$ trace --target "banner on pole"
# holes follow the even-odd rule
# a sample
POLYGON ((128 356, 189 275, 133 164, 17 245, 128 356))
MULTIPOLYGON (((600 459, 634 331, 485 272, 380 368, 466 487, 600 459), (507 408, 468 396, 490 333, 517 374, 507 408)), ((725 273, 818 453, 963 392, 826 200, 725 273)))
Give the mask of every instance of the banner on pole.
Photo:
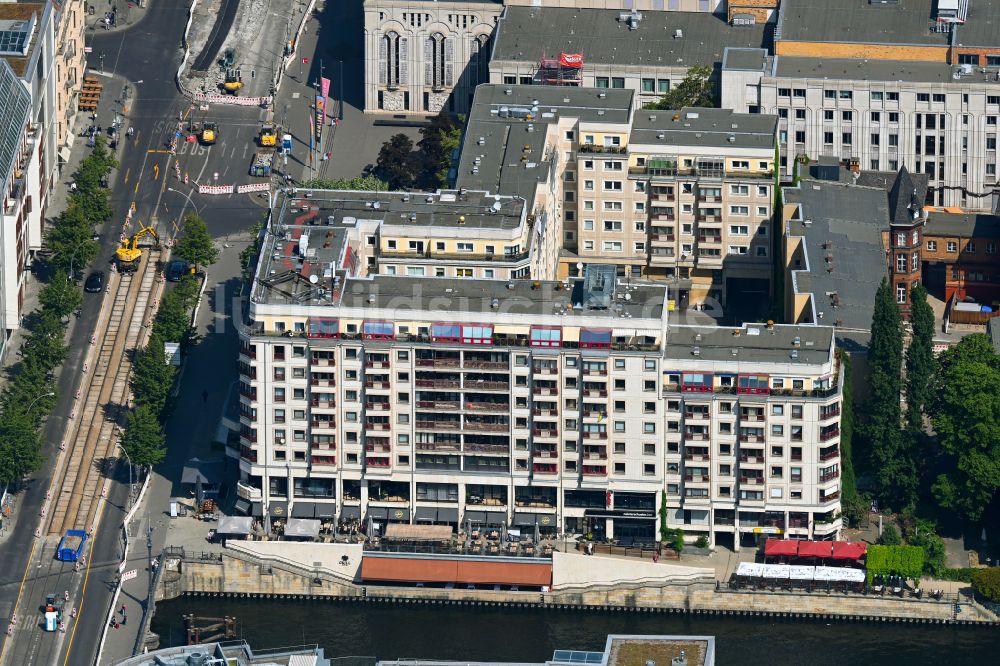
POLYGON ((321 94, 323 98, 329 98, 329 92, 331 81, 327 78, 321 78, 321 94))
POLYGON ((321 145, 322 130, 325 117, 325 96, 316 96, 315 106, 316 110, 315 127, 315 135, 317 143, 321 145))

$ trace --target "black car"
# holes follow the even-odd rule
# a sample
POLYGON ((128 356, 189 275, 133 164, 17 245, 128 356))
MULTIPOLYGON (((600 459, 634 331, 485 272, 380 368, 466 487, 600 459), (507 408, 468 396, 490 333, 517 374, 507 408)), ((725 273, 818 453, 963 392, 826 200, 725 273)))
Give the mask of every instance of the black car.
POLYGON ((165 273, 167 281, 178 282, 189 272, 189 265, 186 261, 180 260, 172 260, 167 266, 165 273))
POLYGON ((84 286, 84 290, 89 293, 98 293, 102 291, 104 286, 105 274, 99 271, 90 274, 87 279, 84 286))

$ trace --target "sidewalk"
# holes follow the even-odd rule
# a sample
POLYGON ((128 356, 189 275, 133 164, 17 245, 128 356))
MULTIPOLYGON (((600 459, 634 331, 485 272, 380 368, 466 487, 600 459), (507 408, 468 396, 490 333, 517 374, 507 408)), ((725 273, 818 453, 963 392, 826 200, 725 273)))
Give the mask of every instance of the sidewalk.
POLYGON ((208 282, 195 325, 199 342, 190 350, 180 382, 176 407, 166 427, 169 454, 166 462, 155 470, 142 505, 128 527, 131 542, 125 571, 136 569, 137 577, 124 583, 116 608, 126 603, 128 620, 126 625, 107 630, 106 642, 98 664, 111 664, 132 654, 139 632, 143 629, 142 614, 149 583, 146 536, 151 526, 152 555, 158 557, 166 545, 180 545, 193 551, 217 550, 222 546, 209 544, 204 538, 214 524, 201 522, 190 516, 173 519, 169 518, 169 503, 172 498, 188 499, 187 490, 179 482, 181 471, 186 461, 195 456, 207 461, 224 456, 223 448, 212 445, 225 409, 232 377, 228 371, 238 351, 237 333, 231 322, 231 304, 238 288, 239 254, 251 239, 246 237, 225 239, 218 262, 209 269, 208 282), (203 400, 202 391, 208 391, 208 400, 203 400))
POLYGON ((93 13, 87 13, 84 20, 88 31, 119 31, 130 27, 139 22, 145 15, 145 11, 152 0, 89 0, 88 7, 93 9, 93 13), (105 27, 105 15, 109 12, 114 12, 115 19, 115 26, 105 27))

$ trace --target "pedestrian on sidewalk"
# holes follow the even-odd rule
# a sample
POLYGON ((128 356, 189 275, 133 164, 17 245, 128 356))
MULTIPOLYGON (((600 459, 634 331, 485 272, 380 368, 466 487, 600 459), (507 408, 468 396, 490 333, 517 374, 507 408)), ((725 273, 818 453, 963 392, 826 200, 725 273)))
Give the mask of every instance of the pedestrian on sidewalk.
POLYGON ((121 625, 124 626, 127 624, 127 615, 123 615, 121 625))
POLYGON ((120 611, 123 616, 125 615, 127 609, 125 604, 123 602, 123 604, 120 611))

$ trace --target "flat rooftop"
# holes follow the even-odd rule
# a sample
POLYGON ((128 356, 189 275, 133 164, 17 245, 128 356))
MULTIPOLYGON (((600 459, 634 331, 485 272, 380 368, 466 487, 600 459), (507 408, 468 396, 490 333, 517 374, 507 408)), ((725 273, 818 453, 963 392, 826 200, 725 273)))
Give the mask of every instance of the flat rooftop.
POLYGON ((202 658, 209 657, 209 663, 241 664, 247 666, 330 666, 330 660, 325 658, 323 649, 316 646, 305 646, 254 651, 248 644, 242 641, 230 641, 225 643, 214 642, 197 645, 164 648, 115 662, 115 666, 179 666, 198 662, 187 660, 193 656, 198 655, 202 658))
POLYGON ((834 343, 832 326, 794 325, 775 325, 768 329, 767 323, 747 323, 739 327, 671 326, 668 332, 664 355, 669 358, 723 362, 777 363, 799 365, 817 365, 827 362, 834 343))
POLYGON ((618 19, 624 9, 584 9, 545 7, 507 6, 498 26, 493 55, 495 61, 536 62, 544 55, 557 57, 562 52, 583 54, 585 70, 589 64, 687 67, 720 63, 726 47, 768 47, 766 25, 732 26, 722 17, 709 13, 696 12, 652 11, 642 12, 642 19, 634 31, 618 19), (676 36, 679 29, 683 36, 676 36))
MULTIPOLYGON (((791 41, 908 45, 949 47, 950 34, 930 30, 935 23, 937 0, 902 0, 892 3, 871 2, 867 0, 782 0, 779 11, 777 41, 791 41)), ((957 27, 957 41, 959 46, 995 46, 1000 40, 1000 3, 996 0, 972 0, 969 4, 967 19, 964 24, 957 27)))
POLYGON ((537 185, 549 179, 551 171, 550 156, 546 154, 546 126, 565 117, 576 118, 582 121, 625 125, 629 122, 634 94, 631 90, 522 85, 485 84, 477 87, 463 142, 455 186, 518 195, 531 203, 537 185))
POLYGON ((628 301, 624 297, 624 284, 619 284, 616 296, 606 309, 584 307, 583 279, 571 280, 567 290, 562 282, 553 281, 464 279, 403 277, 378 275, 370 278, 347 278, 339 304, 341 308, 372 311, 377 310, 409 314, 419 312, 440 318, 454 317, 464 322, 485 322, 497 320, 505 315, 529 316, 540 321, 554 319, 572 326, 574 319, 595 317, 608 320, 608 326, 626 326, 635 319, 660 320, 664 313, 667 285, 631 283, 628 301))
POLYGON ((19 2, 0 2, 0 57, 6 60, 19 78, 24 76, 31 56, 31 52, 37 41, 37 34, 45 9, 45 3, 19 2))
POLYGON ((784 78, 802 78, 861 81, 892 83, 907 82, 952 84, 960 86, 976 83, 995 83, 995 72, 983 74, 975 67, 970 74, 963 74, 957 79, 953 77, 957 67, 943 63, 889 60, 875 60, 774 56, 773 75, 784 78))
POLYGON ((1000 216, 988 213, 966 212, 950 212, 946 209, 934 208, 928 208, 928 217, 923 236, 954 236, 966 238, 986 238, 995 239, 1000 238, 1000 216))
POLYGON ((875 294, 887 270, 882 232, 890 227, 889 199, 886 189, 832 181, 803 179, 797 188, 783 188, 784 203, 801 205, 803 220, 786 220, 785 227, 787 235, 802 237, 805 261, 801 266, 791 268, 793 285, 796 293, 812 293, 817 318, 823 313, 819 323, 840 328, 866 330, 870 328, 875 294))
POLYGON ((774 151, 777 117, 772 115, 735 113, 730 109, 702 108, 685 108, 678 111, 638 110, 634 116, 630 142, 648 145, 661 145, 665 147, 708 146, 723 148, 733 147, 774 151))
POLYGON ((767 50, 758 48, 747 48, 727 47, 724 52, 722 64, 723 69, 729 70, 762 71, 766 63, 768 55, 767 50))

